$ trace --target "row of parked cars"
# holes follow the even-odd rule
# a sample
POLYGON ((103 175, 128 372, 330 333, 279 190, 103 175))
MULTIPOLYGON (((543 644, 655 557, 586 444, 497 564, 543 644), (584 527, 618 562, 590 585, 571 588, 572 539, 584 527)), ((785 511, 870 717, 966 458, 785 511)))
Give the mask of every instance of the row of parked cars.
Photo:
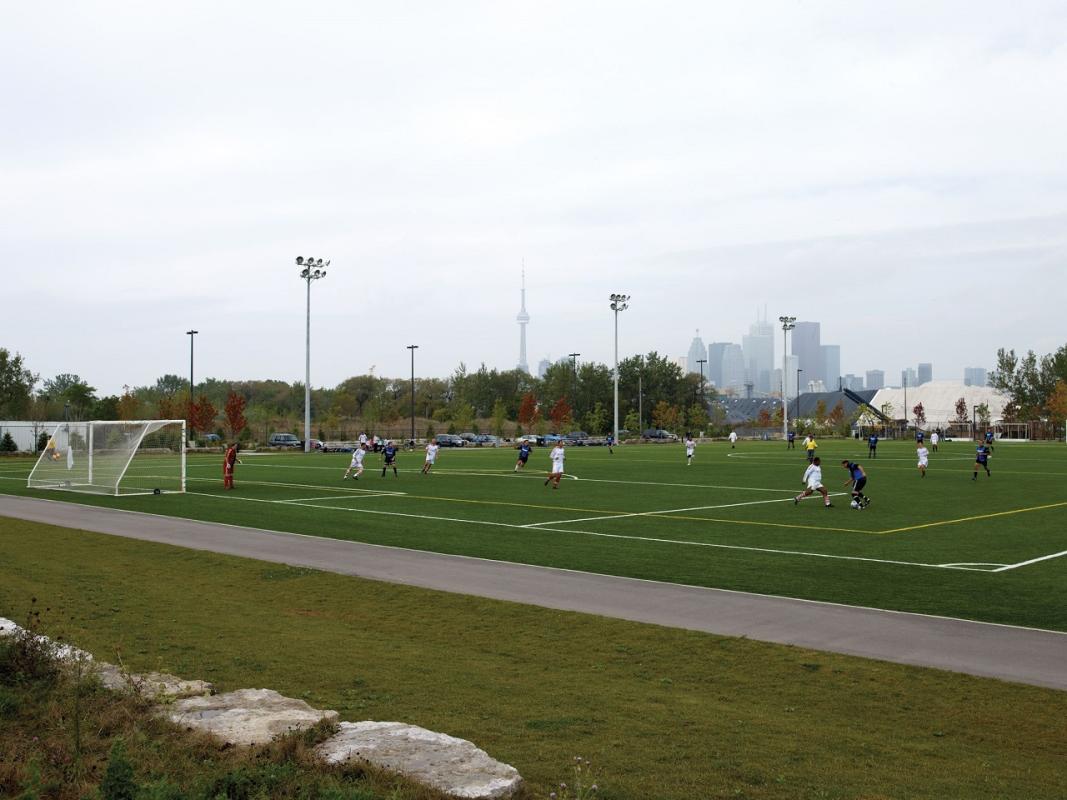
MULTIPOLYGON (((592 437, 584 431, 573 431, 566 434, 525 435, 518 438, 518 442, 527 442, 539 446, 551 446, 561 441, 570 446, 593 446, 606 444, 606 437, 592 437)), ((439 447, 469 447, 473 446, 490 447, 499 446, 503 442, 494 435, 466 433, 460 434, 445 434, 436 434, 434 440, 439 447)), ((283 433, 275 433, 270 436, 268 443, 270 447, 303 449, 304 442, 293 434, 283 433)), ((649 429, 642 432, 641 438, 650 441, 678 441, 678 436, 663 429, 649 429)), ((311 450, 328 450, 326 446, 321 440, 311 439, 311 450)), ((626 430, 619 430, 619 440, 630 438, 630 432, 626 430)))

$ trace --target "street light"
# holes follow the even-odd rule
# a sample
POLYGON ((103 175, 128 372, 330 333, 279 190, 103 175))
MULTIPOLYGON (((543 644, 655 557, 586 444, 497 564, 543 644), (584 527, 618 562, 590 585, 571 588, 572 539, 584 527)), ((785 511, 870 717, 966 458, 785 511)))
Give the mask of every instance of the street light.
MULTIPOLYGON (((189 403, 190 411, 194 400, 194 343, 195 337, 199 332, 196 330, 190 330, 185 333, 190 336, 190 396, 189 403)), ((190 430, 188 431, 191 441, 195 436, 195 431, 191 428, 192 420, 192 414, 187 412, 187 416, 190 420, 190 430)))
POLYGON ((420 346, 416 345, 410 345, 405 349, 409 349, 411 356, 411 440, 413 445, 415 438, 415 394, 414 371, 414 359, 415 351, 420 346))
POLYGON ((788 331, 795 329, 796 316, 780 316, 778 320, 782 323, 783 337, 783 356, 782 379, 783 435, 783 439, 787 439, 788 435, 787 386, 787 373, 788 369, 787 342, 788 331))
POLYGON ((576 359, 582 354, 578 353, 572 353, 567 356, 572 359, 572 367, 574 378, 573 409, 576 413, 577 405, 578 381, 577 366, 576 359))
POLYGON ((701 405, 705 405, 704 370, 704 366, 707 362, 707 359, 698 359, 697 362, 700 368, 700 376, 701 380, 700 385, 701 405))
POLYGON ((330 260, 316 259, 312 257, 295 257, 296 265, 302 268, 300 272, 300 278, 305 280, 307 284, 306 349, 305 404, 305 424, 304 449, 305 453, 310 452, 311 442, 311 404, 310 381, 310 290, 312 281, 326 277, 326 267, 330 264, 330 260))
POLYGON ((610 297, 610 307, 614 314, 614 338, 615 342, 614 353, 614 418, 613 431, 614 441, 618 443, 619 423, 618 383, 619 379, 618 360, 618 313, 627 309, 630 296, 626 295, 613 293, 610 297))

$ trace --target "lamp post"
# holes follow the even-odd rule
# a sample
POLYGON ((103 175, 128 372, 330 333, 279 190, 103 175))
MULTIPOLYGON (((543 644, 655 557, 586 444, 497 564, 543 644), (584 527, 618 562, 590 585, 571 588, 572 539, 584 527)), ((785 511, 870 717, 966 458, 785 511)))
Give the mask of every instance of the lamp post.
POLYGON ((571 353, 567 355, 572 361, 573 380, 574 386, 572 399, 573 399, 573 410, 576 414, 577 408, 578 378, 577 369, 577 363, 576 359, 582 354, 578 353, 571 353))
POLYGON ((804 371, 800 368, 796 369, 797 375, 797 379, 796 383, 797 387, 796 402, 796 408, 795 419, 799 420, 799 407, 800 385, 800 374, 804 371))
MULTIPOLYGON (((199 332, 196 330, 190 330, 185 333, 190 336, 190 393, 189 406, 190 412, 194 399, 194 345, 195 337, 199 332)), ((190 429, 188 433, 191 439, 195 438, 195 432, 192 428, 191 422, 192 414, 187 412, 190 422, 190 429)))
POLYGON ((697 362, 700 368, 700 395, 701 405, 703 406, 705 402, 704 366, 707 362, 707 359, 698 359, 697 362))
POLYGON ((418 349, 418 345, 410 345, 405 349, 409 349, 411 356, 411 440, 413 445, 415 440, 415 399, 414 366, 414 360, 415 350, 418 349))
POLYGON ((618 358, 618 313, 627 309, 630 296, 614 293, 609 296, 610 307, 614 314, 614 406, 613 429, 614 441, 618 442, 619 428, 619 420, 618 383, 619 379, 618 358))
POLYGON ((305 404, 305 422, 304 449, 305 453, 310 452, 311 432, 310 358, 310 292, 312 281, 326 277, 326 266, 330 265, 330 260, 316 259, 309 257, 296 257, 296 266, 301 267, 300 278, 305 280, 307 285, 306 346, 305 404))
POLYGON ((788 331, 795 329, 796 316, 780 316, 778 320, 782 323, 783 337, 783 356, 782 379, 783 435, 783 439, 787 439, 788 435, 787 384, 788 360, 787 352, 788 350, 787 341, 788 331))
POLYGON ((976 422, 978 405, 972 405, 972 440, 978 440, 977 427, 976 422))

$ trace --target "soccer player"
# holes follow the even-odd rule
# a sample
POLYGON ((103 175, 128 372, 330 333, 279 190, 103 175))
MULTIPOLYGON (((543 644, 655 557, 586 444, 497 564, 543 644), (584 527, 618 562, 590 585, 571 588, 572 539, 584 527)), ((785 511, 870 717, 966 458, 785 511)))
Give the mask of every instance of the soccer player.
POLYGON ((615 442, 613 433, 608 433, 606 439, 606 443, 608 448, 609 454, 613 455, 613 449, 615 442))
POLYGON ((685 441, 685 445, 687 466, 690 466, 695 452, 695 448, 696 444, 691 435, 692 434, 687 434, 685 441))
POLYGON ((994 451, 993 443, 994 441, 994 434, 991 428, 986 430, 984 437, 984 442, 990 453, 994 451))
POLYGON ((931 435, 930 441, 931 445, 932 452, 938 452, 938 447, 940 439, 939 433, 935 430, 931 435))
POLYGON ((867 475, 861 466, 857 463, 851 462, 846 459, 841 462, 844 467, 849 471, 849 478, 846 480, 845 485, 852 483, 851 493, 852 497, 851 507, 855 509, 862 509, 867 507, 870 502, 870 498, 865 495, 863 491, 867 482, 867 475))
POLYGON ((425 449, 426 453, 424 464, 421 471, 423 475, 429 474, 433 466, 434 466, 439 447, 432 438, 427 444, 425 449))
POLYGON ((815 457, 815 452, 818 446, 818 445, 813 434, 809 434, 805 440, 805 448, 808 462, 812 464, 815 457))
POLYGON ((916 431, 915 437, 917 444, 923 443, 925 438, 925 432, 918 428, 916 431))
POLYGON ((729 434, 729 439, 731 443, 731 449, 735 449, 736 443, 738 437, 735 431, 731 431, 730 436, 729 434))
POLYGON ((878 436, 873 432, 868 439, 869 457, 876 458, 876 450, 878 442, 878 436))
POLYGON ((929 451, 921 440, 917 445, 917 454, 918 462, 917 466, 922 478, 926 478, 925 477, 928 466, 929 451))
POLYGON ((795 449, 795 431, 789 430, 787 434, 787 449, 795 449))
POLYGON ((545 486, 553 481, 553 489, 558 489, 562 477, 564 473, 565 447, 565 441, 560 439, 556 445, 550 453, 550 457, 552 465, 551 471, 548 477, 545 481, 545 486))
POLYGON ((344 474, 342 479, 347 479, 351 471, 355 470, 354 480, 358 480, 364 469, 363 463, 367 450, 367 444, 365 441, 357 445, 353 452, 350 464, 344 474))
POLYGON ((524 469, 526 465, 531 452, 532 448, 529 442, 524 440, 518 446, 518 457, 513 471, 517 473, 520 469, 524 469))
POLYGON ((225 451, 224 460, 224 489, 234 489, 234 484, 233 480, 235 464, 242 463, 238 457, 239 447, 239 443, 234 443, 225 451))
POLYGON ((382 477, 385 477, 388 468, 392 467, 394 473, 394 477, 398 477, 398 473, 396 463, 397 449, 392 440, 386 440, 382 450, 383 460, 382 477))
POLYGON ((811 495, 816 491, 820 493, 824 500, 824 507, 828 508, 832 507, 827 490, 823 485, 821 481, 822 474, 821 469, 821 459, 816 457, 813 461, 807 468, 803 476, 802 482, 806 484, 806 488, 804 492, 794 498, 794 504, 797 505, 803 499, 811 495))
POLYGON ((991 447, 983 443, 978 445, 976 452, 976 461, 972 480, 977 480, 979 470, 984 469, 988 477, 992 477, 989 468, 988 463, 991 453, 991 447))

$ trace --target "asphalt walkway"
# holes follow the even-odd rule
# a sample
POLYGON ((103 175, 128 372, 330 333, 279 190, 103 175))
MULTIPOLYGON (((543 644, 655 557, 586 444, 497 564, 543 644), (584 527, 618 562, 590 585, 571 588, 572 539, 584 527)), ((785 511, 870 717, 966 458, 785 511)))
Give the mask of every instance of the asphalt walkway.
POLYGON ((521 603, 789 645, 1067 690, 1067 634, 1056 632, 754 594, 663 583, 373 545, 44 500, 0 495, 0 516, 14 518, 366 578, 521 603))

